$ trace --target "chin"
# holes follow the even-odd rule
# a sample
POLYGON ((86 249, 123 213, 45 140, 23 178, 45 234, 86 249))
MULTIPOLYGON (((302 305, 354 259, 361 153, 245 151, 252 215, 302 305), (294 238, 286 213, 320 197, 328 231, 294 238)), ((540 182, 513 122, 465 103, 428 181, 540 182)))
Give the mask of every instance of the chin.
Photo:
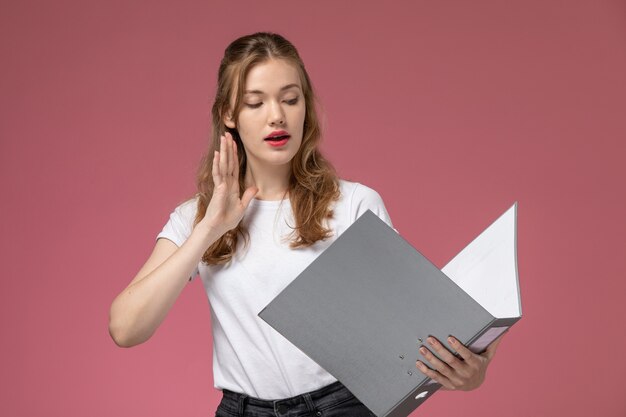
POLYGON ((288 158, 284 158, 268 160, 267 163, 270 165, 277 166, 281 166, 286 164, 290 164, 293 159, 293 156, 292 156, 288 158))

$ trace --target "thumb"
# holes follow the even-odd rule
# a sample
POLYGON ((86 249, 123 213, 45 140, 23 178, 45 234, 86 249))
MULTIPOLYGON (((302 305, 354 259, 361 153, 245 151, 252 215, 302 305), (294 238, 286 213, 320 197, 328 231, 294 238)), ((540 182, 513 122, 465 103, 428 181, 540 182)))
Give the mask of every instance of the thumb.
POLYGON ((509 331, 508 330, 503 333, 503 334, 499 336, 491 343, 490 343, 485 352, 485 355, 489 361, 495 355, 497 348, 505 334, 509 331))
POLYGON ((252 187, 247 188, 244 193, 242 197, 242 204, 245 210, 246 207, 247 208, 250 202, 254 196, 258 193, 259 189, 255 186, 250 186, 252 187))

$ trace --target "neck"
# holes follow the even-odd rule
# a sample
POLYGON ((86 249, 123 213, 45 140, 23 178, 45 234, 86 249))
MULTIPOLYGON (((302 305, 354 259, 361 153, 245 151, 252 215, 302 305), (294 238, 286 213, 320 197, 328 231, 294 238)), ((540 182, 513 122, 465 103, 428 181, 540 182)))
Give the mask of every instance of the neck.
POLYGON ((284 198, 288 195, 289 181, 291 173, 291 168, 290 164, 271 166, 259 166, 252 163, 248 159, 245 178, 245 187, 256 186, 259 190, 254 199, 263 200, 280 200, 284 198))

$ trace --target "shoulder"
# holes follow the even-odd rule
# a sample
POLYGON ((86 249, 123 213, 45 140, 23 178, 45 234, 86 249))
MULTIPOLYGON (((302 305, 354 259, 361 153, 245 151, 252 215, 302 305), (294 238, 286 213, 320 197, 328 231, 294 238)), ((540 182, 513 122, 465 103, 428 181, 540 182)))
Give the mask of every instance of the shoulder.
POLYGON ((194 218, 197 212, 198 195, 197 195, 184 201, 177 206, 174 211, 178 213, 184 217, 190 217, 194 218))
POLYGON ((342 198, 343 208, 347 213, 350 225, 353 222, 366 212, 370 210, 377 215, 390 226, 393 227, 390 217, 380 194, 373 188, 364 184, 354 181, 340 179, 340 183, 342 198))
POLYGON ((382 198, 376 190, 362 183, 343 179, 339 179, 342 197, 354 208, 360 204, 372 205, 378 205, 383 203, 382 198))
POLYGON ((163 228, 161 232, 157 235, 157 239, 161 237, 167 238, 175 243, 179 246, 186 240, 191 233, 197 210, 197 196, 194 197, 182 202, 171 211, 169 219, 163 228))
POLYGON ((195 196, 186 200, 179 204, 171 211, 170 216, 170 222, 184 230, 189 231, 193 228, 193 223, 195 219, 197 211, 198 196, 196 194, 195 196))

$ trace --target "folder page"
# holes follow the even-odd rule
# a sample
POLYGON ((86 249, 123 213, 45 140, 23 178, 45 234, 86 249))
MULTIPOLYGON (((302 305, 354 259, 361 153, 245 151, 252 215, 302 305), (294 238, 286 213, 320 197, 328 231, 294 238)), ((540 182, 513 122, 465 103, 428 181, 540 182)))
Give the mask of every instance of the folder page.
POLYGON ((521 315, 516 254, 516 214, 517 202, 512 206, 469 244, 448 263, 441 269, 445 274, 462 288, 493 315, 498 318, 517 317, 521 315))

